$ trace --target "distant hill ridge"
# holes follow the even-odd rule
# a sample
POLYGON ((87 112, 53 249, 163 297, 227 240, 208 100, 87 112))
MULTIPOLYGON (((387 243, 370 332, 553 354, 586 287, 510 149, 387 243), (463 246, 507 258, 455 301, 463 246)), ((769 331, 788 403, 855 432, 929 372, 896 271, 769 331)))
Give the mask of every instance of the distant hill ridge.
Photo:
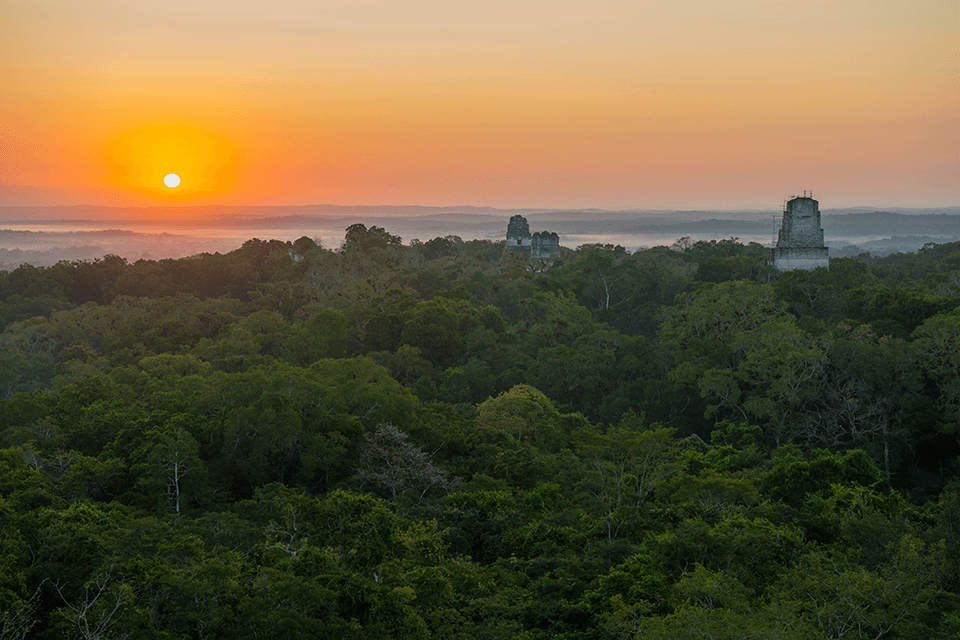
MULTIPOLYGON (((113 207, 0 207, 0 228, 14 229, 18 226, 97 227, 108 229, 166 228, 179 233, 200 228, 246 230, 258 237, 272 229, 306 230, 313 229, 341 230, 357 222, 382 226, 406 239, 458 235, 495 239, 504 237, 508 216, 519 211, 539 228, 549 228, 564 237, 581 237, 599 235, 657 235, 731 237, 756 237, 774 234, 780 223, 780 211, 611 211, 595 209, 561 210, 505 210, 482 207, 413 207, 320 205, 316 206, 258 207, 220 206, 131 208, 113 207)), ((844 237, 928 236, 946 241, 960 239, 960 207, 934 209, 867 210, 863 208, 827 210, 823 213, 822 223, 827 240, 842 241, 844 237)))

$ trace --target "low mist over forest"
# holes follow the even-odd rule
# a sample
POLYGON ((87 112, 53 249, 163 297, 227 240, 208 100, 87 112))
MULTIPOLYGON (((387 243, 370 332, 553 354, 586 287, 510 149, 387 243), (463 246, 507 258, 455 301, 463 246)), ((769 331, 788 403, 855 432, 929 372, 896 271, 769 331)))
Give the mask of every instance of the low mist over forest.
POLYGON ((614 244, 586 244, 540 260, 505 252, 505 241, 442 235, 408 241, 376 224, 351 223, 336 247, 318 245, 312 238, 247 240, 234 250, 175 259, 131 261, 117 255, 0 271, 0 638, 329 638, 716 639, 910 638, 957 640, 960 622, 960 242, 928 243, 912 253, 832 258, 829 270, 774 272, 758 242, 685 239, 636 252, 614 244))
MULTIPOLYGON (((89 260, 115 254, 130 261, 185 257, 202 253, 227 253, 249 238, 291 240, 306 235, 335 250, 343 240, 343 229, 357 222, 379 225, 407 241, 454 235, 466 240, 502 240, 510 215, 523 214, 537 230, 552 230, 561 236, 561 245, 574 249, 583 244, 615 244, 631 250, 669 244, 684 235, 698 241, 731 238, 773 246, 780 221, 780 211, 703 211, 503 210, 481 207, 356 207, 334 206, 296 207, 229 207, 133 208, 68 206, 59 207, 0 207, 0 269, 11 269, 22 263, 49 266, 61 260, 89 260)), ((822 219, 827 243, 834 257, 854 256, 865 251, 876 257, 898 252, 914 252, 929 242, 940 243, 960 240, 960 207, 941 209, 826 209, 822 219)))

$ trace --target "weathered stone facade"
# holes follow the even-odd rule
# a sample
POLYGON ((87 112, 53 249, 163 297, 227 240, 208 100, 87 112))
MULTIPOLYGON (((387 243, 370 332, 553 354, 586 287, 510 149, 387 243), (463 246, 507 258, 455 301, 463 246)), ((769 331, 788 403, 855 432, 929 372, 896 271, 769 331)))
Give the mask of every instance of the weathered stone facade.
POLYGON ((509 221, 506 236, 506 248, 510 253, 520 256, 538 259, 547 260, 560 251, 559 242, 559 235, 553 232, 544 231, 531 234, 527 220, 522 215, 513 215, 509 221))
POLYGON ((780 272, 800 269, 805 270, 813 270, 819 267, 829 268, 829 252, 824 243, 824 232, 821 226, 821 219, 818 202, 811 197, 804 196, 791 199, 786 204, 776 246, 768 251, 768 263, 780 272))
POLYGON ((559 252, 559 235, 554 232, 543 231, 534 233, 532 238, 531 249, 531 257, 535 259, 548 259, 553 255, 559 252))
POLYGON ((507 250, 513 253, 523 255, 529 255, 531 250, 532 242, 532 238, 527 220, 522 215, 513 215, 508 224, 506 239, 507 250))

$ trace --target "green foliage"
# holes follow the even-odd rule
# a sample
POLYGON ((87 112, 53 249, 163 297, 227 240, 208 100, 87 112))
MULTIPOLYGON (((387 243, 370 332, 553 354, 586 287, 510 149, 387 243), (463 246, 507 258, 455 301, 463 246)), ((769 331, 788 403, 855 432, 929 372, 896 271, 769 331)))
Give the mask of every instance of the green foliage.
POLYGON ((303 366, 307 366, 318 360, 326 358, 343 358, 346 350, 346 340, 348 319, 344 313, 336 310, 329 309, 318 312, 307 322, 302 324, 296 332, 283 342, 281 349, 285 357, 294 363, 303 366))
POLYGON ((470 358, 467 362, 460 366, 448 368, 443 372, 442 383, 438 391, 437 396, 452 404, 459 404, 463 403, 478 404, 490 397, 496 388, 496 380, 492 373, 489 364, 477 358, 470 358))
POLYGON ((575 339, 572 344, 541 348, 529 370, 529 380, 551 398, 577 411, 611 421, 617 420, 622 412, 630 407, 637 387, 654 375, 650 352, 644 339, 625 336, 613 331, 600 329, 588 335, 575 339))
POLYGON ((588 466, 580 484, 593 500, 586 503, 600 518, 608 541, 614 541, 624 531, 636 530, 640 525, 641 508, 666 479, 671 471, 677 451, 673 441, 674 430, 655 426, 645 430, 636 430, 637 418, 631 413, 623 419, 620 425, 603 433, 591 426, 578 429, 573 435, 576 453, 588 466))
POLYGON ((388 247, 399 247, 402 239, 387 232, 381 227, 373 226, 368 229, 360 222, 347 228, 342 250, 344 254, 349 255, 356 252, 369 253, 381 252, 388 247))
POLYGON ((747 280, 757 282, 762 282, 771 279, 775 272, 773 268, 767 264, 766 256, 755 255, 751 256, 730 256, 722 258, 705 258, 697 264, 696 281, 718 283, 733 280, 747 280))
POLYGON ((926 358, 927 365, 926 374, 939 391, 937 402, 946 419, 942 424, 941 428, 953 434, 960 434, 960 313, 955 312, 948 314, 940 314, 929 319, 913 333, 919 350, 926 358))
POLYGON ((401 315, 400 319, 402 328, 399 342, 419 349, 424 358, 436 366, 445 369, 461 359, 469 344, 474 343, 479 336, 473 335, 483 331, 484 327, 480 312, 468 302, 441 298, 421 302, 401 315))
POLYGON ((577 338, 591 333, 598 328, 587 310, 580 306, 572 296, 557 295, 549 292, 538 292, 531 298, 521 300, 519 306, 520 317, 516 325, 516 331, 520 336, 523 347, 531 353, 541 348, 572 344, 577 338))
POLYGON ((487 400, 478 406, 477 422, 479 426, 499 429, 518 441, 551 451, 556 451, 564 444, 566 439, 559 413, 548 398, 535 388, 528 385, 517 385, 508 391, 487 400))
POLYGON ((404 247, 396 235, 363 224, 350 227, 340 251, 325 250, 306 237, 291 243, 253 239, 229 254, 131 263, 115 257, 0 274, 0 637, 252 638, 256 637, 485 638, 956 638, 960 597, 959 499, 951 480, 960 457, 956 246, 927 246, 917 255, 833 260, 830 271, 769 273, 761 246, 730 240, 678 244, 630 253, 618 246, 586 246, 564 253, 549 269, 502 257, 503 243, 440 238, 404 247))
POLYGON ((770 498, 782 500, 796 506, 803 502, 810 493, 825 495, 831 487, 838 484, 845 485, 852 484, 863 487, 872 487, 882 482, 881 472, 862 450, 853 450, 843 454, 837 454, 822 450, 815 450, 810 453, 809 458, 786 457, 778 459, 764 481, 765 489, 770 498))
POLYGON ((774 581, 782 570, 790 566, 804 547, 803 535, 791 526, 778 526, 763 518, 751 519, 740 517, 732 517, 711 525, 700 519, 686 519, 672 530, 656 536, 653 546, 655 556, 667 570, 677 577, 699 565, 731 576, 749 589, 762 589, 774 581))
POLYGON ((574 258, 562 267, 554 267, 545 275, 565 290, 573 293, 581 305, 590 310, 596 320, 606 323, 623 334, 652 337, 657 329, 656 309, 671 303, 675 295, 684 290, 689 281, 677 273, 677 266, 655 258, 652 251, 639 251, 631 256, 620 247, 585 245, 578 248, 574 258))
POLYGON ((131 472, 137 479, 137 485, 147 496, 151 496, 165 509, 169 509, 179 516, 183 511, 196 505, 206 484, 207 473, 205 465, 200 457, 199 446, 189 430, 190 417, 181 414, 162 427, 148 431, 141 436, 147 441, 131 457, 131 461, 142 460, 139 464, 131 464, 131 472))
POLYGON ((614 603, 633 606, 643 603, 647 605, 647 610, 653 609, 656 603, 664 601, 669 593, 670 586, 665 576, 659 574, 657 565, 649 555, 636 554, 617 566, 611 568, 608 574, 599 577, 597 589, 587 592, 585 596, 595 610, 601 611, 614 603))
POLYGON ((807 620, 825 637, 843 637, 851 633, 855 637, 876 637, 891 636, 914 637, 930 618, 930 613, 941 593, 937 586, 939 581, 938 557, 941 552, 941 545, 928 546, 913 537, 906 536, 893 545, 894 560, 879 572, 869 571, 840 559, 829 558, 819 553, 806 554, 796 568, 783 577, 779 597, 796 607, 800 617, 807 620))
POLYGON ((451 529, 448 537, 453 551, 472 558, 483 563, 490 563, 503 555, 503 535, 521 521, 522 515, 518 510, 513 496, 505 491, 473 491, 453 494, 444 499, 448 506, 443 522, 451 529))

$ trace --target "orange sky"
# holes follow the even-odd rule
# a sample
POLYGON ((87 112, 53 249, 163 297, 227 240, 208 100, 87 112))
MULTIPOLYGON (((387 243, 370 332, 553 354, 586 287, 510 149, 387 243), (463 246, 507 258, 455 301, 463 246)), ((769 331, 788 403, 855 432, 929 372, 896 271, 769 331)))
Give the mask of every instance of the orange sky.
POLYGON ((786 196, 812 188, 823 206, 960 206, 960 1, 798 0, 596 0, 592 3, 557 0, 492 0, 464 3, 434 0, 2 0, 0 9, 0 204, 400 204, 580 208, 777 208, 786 196), (181 187, 165 188, 162 177, 171 171, 182 176, 181 187))

